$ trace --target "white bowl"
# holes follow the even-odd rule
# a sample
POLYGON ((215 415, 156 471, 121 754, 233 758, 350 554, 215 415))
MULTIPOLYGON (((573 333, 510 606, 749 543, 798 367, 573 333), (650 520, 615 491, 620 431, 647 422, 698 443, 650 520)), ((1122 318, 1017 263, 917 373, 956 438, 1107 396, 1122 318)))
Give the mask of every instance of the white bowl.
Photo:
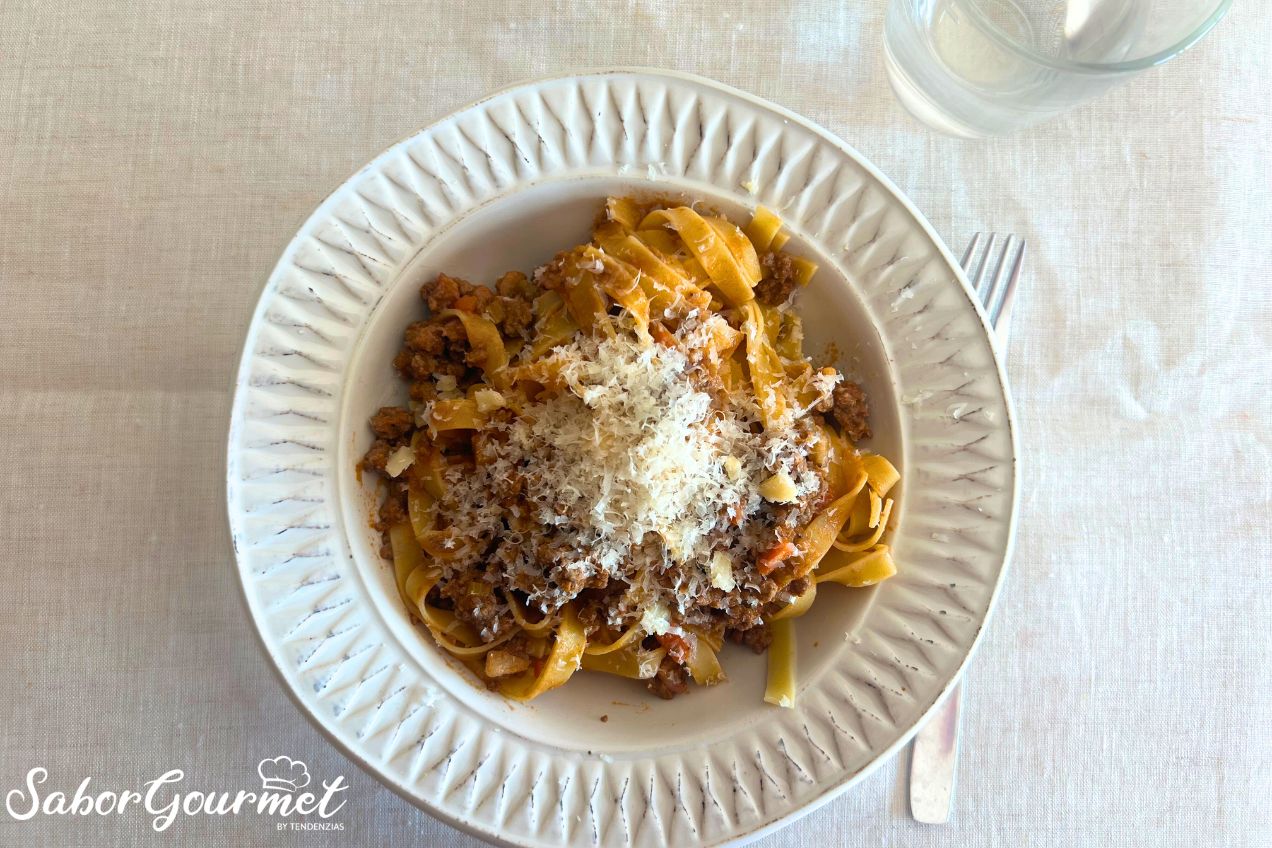
POLYGON ((240 369, 229 443, 228 494, 230 521, 247 602, 266 648, 303 710, 357 762, 439 817, 492 840, 516 845, 722 843, 755 837, 841 792, 900 745, 951 684, 973 648, 1000 580, 1012 533, 1016 480, 1009 402, 982 315, 947 250, 893 186, 846 146, 794 115, 708 80, 658 71, 615 71, 542 81, 513 88, 457 113, 386 151, 328 198, 285 251, 256 310, 240 369), (684 194, 742 219, 760 202, 780 212, 793 235, 789 248, 814 258, 822 269, 797 301, 813 354, 834 343, 843 369, 864 383, 873 403, 874 449, 895 459, 903 474, 893 540, 901 574, 874 590, 826 591, 799 624, 799 703, 793 711, 762 703, 764 660, 740 649, 725 650, 728 683, 663 702, 626 680, 585 673, 529 704, 511 703, 482 689, 408 621, 368 523, 374 492, 352 473, 370 438, 365 422, 376 408, 404 397, 391 364, 406 325, 422 316, 418 285, 441 270, 483 282, 511 269, 529 270, 585 237, 605 195, 651 191, 684 194))

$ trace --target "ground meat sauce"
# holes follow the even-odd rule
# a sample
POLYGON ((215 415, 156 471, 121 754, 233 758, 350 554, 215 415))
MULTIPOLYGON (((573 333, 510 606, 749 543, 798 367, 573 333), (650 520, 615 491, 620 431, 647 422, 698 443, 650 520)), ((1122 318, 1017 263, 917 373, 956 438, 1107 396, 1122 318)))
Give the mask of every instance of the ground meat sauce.
POLYGON ((854 443, 871 437, 871 431, 869 424, 869 410, 866 396, 860 385, 850 382, 844 382, 834 389, 831 416, 844 435, 854 443))
POLYGON ((382 439, 376 439, 366 453, 360 463, 359 468, 365 471, 374 471, 381 472, 385 471, 387 462, 394 449, 390 443, 382 439))
POLYGON ((373 432, 380 440, 394 440, 403 436, 414 427, 414 416, 406 407, 382 407, 370 420, 370 426, 373 432))
MULTIPOLYGON (((398 478, 389 478, 385 469, 390 457, 424 426, 417 408, 439 396, 439 380, 452 380, 460 392, 483 379, 462 325, 448 310, 462 310, 480 314, 495 322, 507 340, 534 341, 534 300, 546 290, 562 287, 549 265, 536 281, 517 271, 503 275, 491 289, 442 273, 421 288, 421 299, 432 315, 407 327, 402 348, 392 363, 407 384, 411 405, 380 408, 368 422, 375 439, 358 465, 360 471, 382 475, 386 491, 373 526, 383 533, 382 555, 391 558, 388 529, 408 521, 407 492, 417 470, 413 465, 398 478)), ((520 537, 516 545, 494 534, 483 542, 482 554, 433 588, 428 603, 449 611, 491 641, 514 625, 502 592, 512 593, 535 620, 543 614, 526 600, 558 588, 575 597, 577 616, 593 638, 608 642, 619 635, 614 616, 637 615, 638 611, 621 609, 622 592, 602 574, 598 577, 567 558, 553 527, 538 525, 513 509, 504 520, 504 533, 520 537), (506 575, 504 586, 496 586, 494 574, 506 575)), ((767 575, 754 572, 729 592, 712 587, 695 597, 682 619, 691 626, 759 652, 766 651, 773 637, 763 618, 809 587, 807 579, 793 579, 789 568, 779 561, 767 575)), ((767 504, 758 519, 771 535, 761 548, 767 552, 794 538, 824 505, 825 484, 819 494, 792 504, 767 504)), ((865 392, 855 383, 841 383, 818 412, 853 442, 870 436, 865 392)), ((756 288, 756 298, 773 307, 788 302, 798 283, 789 256, 770 252, 762 257, 763 278, 756 288)), ((689 690, 689 674, 681 653, 670 649, 646 687, 666 700, 689 690)), ((515 673, 541 661, 529 656, 527 637, 519 634, 486 653, 489 674, 515 673)), ((445 441, 448 462, 472 466, 491 461, 494 435, 445 441)), ((502 482, 497 496, 505 508, 516 507, 521 497, 521 477, 515 470, 502 482)), ((657 321, 650 326, 656 340, 675 342, 657 321)), ((655 573, 654 578, 666 584, 671 577, 655 573)), ((648 636, 648 647, 657 648, 659 640, 648 636)), ((722 391, 721 386, 707 386, 708 393, 722 391)))
POLYGON ((750 648, 755 654, 764 653, 772 642, 772 633, 767 624, 760 623, 743 630, 731 628, 726 631, 727 638, 732 642, 750 648))
POLYGON ((790 299, 798 284, 796 270, 790 256, 781 252, 768 252, 761 258, 762 278, 755 288, 756 299, 768 306, 780 306, 790 299))
POLYGON ((689 674, 685 666, 668 656, 663 659, 654 677, 648 681, 647 688, 659 697, 665 700, 669 700, 688 691, 689 674))
POLYGON ((389 539, 388 532, 390 528, 409 520, 407 507, 406 486, 395 480, 391 480, 388 485, 387 491, 378 511, 375 526, 382 534, 382 543, 380 552, 383 557, 392 559, 392 549, 389 539))

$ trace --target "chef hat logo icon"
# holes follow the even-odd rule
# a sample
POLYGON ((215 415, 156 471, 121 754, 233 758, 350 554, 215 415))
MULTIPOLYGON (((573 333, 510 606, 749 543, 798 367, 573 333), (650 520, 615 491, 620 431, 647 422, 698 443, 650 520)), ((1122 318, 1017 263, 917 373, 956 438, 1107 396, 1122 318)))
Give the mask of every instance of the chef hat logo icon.
POLYGON ((258 772, 264 789, 291 792, 304 788, 310 783, 310 776, 305 762, 285 756, 262 759, 258 765, 258 772))

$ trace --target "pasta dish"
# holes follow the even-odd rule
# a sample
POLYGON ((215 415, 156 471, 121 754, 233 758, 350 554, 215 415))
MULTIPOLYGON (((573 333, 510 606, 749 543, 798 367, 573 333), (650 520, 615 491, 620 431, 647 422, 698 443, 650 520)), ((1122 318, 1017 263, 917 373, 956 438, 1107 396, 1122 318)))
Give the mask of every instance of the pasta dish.
POLYGON ((794 624, 829 582, 857 588, 883 581, 896 571, 885 537, 899 475, 891 462, 854 446, 870 434, 866 395, 833 367, 816 368, 804 354, 801 322, 790 301, 815 276, 816 264, 783 251, 788 238, 775 214, 760 207, 743 229, 722 215, 669 201, 610 197, 597 217, 590 242, 566 250, 531 274, 508 272, 490 288, 441 274, 421 288, 430 315, 408 326, 393 365, 409 387, 408 405, 382 408, 369 420, 375 439, 358 468, 378 475, 387 491, 376 519, 403 603, 437 643, 495 691, 523 701, 563 684, 580 669, 639 680, 664 699, 726 678, 718 655, 726 639, 768 654, 767 702, 787 707, 795 702, 794 624))

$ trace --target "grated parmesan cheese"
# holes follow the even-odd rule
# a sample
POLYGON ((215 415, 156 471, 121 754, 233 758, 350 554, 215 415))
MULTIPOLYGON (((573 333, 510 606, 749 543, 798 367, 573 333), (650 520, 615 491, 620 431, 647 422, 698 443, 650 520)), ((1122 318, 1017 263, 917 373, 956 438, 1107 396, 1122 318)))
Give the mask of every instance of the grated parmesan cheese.
POLYGON ((736 588, 736 582, 733 573, 733 562, 730 556, 722 551, 716 551, 713 555, 710 568, 710 582, 713 587, 729 593, 736 588))
POLYGON ((669 610, 662 603, 655 603, 645 609, 641 619, 641 626, 647 633, 655 635, 667 633, 671 628, 671 622, 669 610))
POLYGON ((761 495, 765 500, 778 503, 791 503, 798 497, 798 489, 790 474, 784 471, 780 471, 761 483, 759 489, 761 495))
POLYGON ((742 422, 722 421, 710 427, 711 396, 694 388, 688 378, 688 361, 681 352, 658 345, 642 347, 637 340, 620 337, 598 341, 584 338, 559 353, 562 377, 570 391, 531 408, 509 428, 510 443, 535 460, 532 475, 540 485, 531 498, 542 502, 549 522, 563 515, 593 535, 602 547, 618 546, 622 551, 641 544, 647 534, 659 536, 674 561, 684 563, 708 554, 708 535, 717 522, 720 506, 744 502, 754 487, 744 474, 730 481, 720 457, 748 453, 758 466, 759 446, 742 422))
POLYGON ((396 478, 414 463, 415 457, 414 450, 408 445, 403 445, 395 450, 388 458, 385 464, 385 471, 391 477, 396 478))
POLYGON ((786 480, 790 500, 821 485, 807 467, 811 441, 796 421, 779 428, 761 428, 754 399, 745 391, 714 398, 703 387, 701 363, 724 318, 687 318, 677 333, 678 347, 642 343, 633 333, 621 332, 609 337, 580 336, 549 354, 565 389, 555 396, 525 405, 511 421, 487 424, 501 436, 486 443, 491 453, 473 470, 448 469, 445 510, 450 522, 480 537, 507 542, 501 564, 514 586, 523 574, 530 601, 545 611, 558 608, 600 577, 625 583, 621 618, 641 621, 648 633, 663 633, 673 626, 672 610, 684 615, 690 601, 712 587, 729 591, 736 587, 732 559, 722 548, 733 546, 745 557, 765 531, 747 524, 765 505, 762 484, 778 475, 786 480), (533 556, 516 552, 517 545, 534 537, 536 527, 550 529, 558 575, 545 582, 533 556), (505 528, 502 509, 490 493, 507 490, 511 480, 525 506, 505 528))
POLYGON ((504 396, 498 391, 483 388, 478 390, 474 393, 474 399, 477 410, 482 413, 489 413, 504 407, 506 402, 504 396))

